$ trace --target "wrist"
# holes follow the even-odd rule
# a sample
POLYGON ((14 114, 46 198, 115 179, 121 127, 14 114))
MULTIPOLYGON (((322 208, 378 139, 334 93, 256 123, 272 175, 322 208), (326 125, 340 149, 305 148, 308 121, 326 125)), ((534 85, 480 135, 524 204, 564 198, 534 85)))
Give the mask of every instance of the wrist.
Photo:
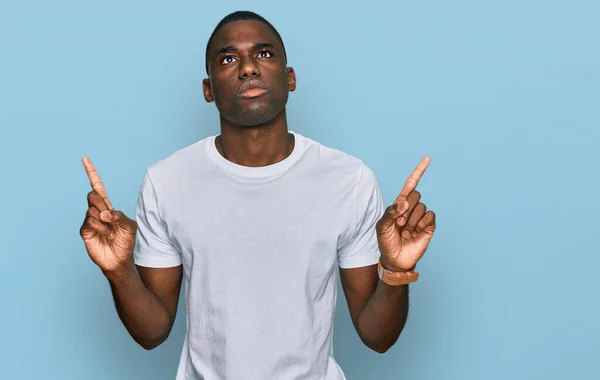
POLYGON ((408 269, 399 267, 393 264, 385 255, 381 255, 380 259, 382 267, 392 272, 400 272, 402 273, 413 272, 416 266, 411 267, 413 268, 408 269))
POLYGON ((109 281, 109 282, 122 284, 127 282, 127 279, 130 278, 131 274, 135 273, 135 267, 132 258, 128 258, 114 267, 109 269, 102 269, 102 272, 109 281))
POLYGON ((418 280, 419 274, 420 273, 414 272, 415 266, 408 270, 404 268, 399 267, 390 262, 390 260, 385 260, 382 255, 377 266, 377 272, 380 279, 385 283, 392 286, 399 286, 408 284, 418 280), (387 265, 388 267, 384 266, 387 265))

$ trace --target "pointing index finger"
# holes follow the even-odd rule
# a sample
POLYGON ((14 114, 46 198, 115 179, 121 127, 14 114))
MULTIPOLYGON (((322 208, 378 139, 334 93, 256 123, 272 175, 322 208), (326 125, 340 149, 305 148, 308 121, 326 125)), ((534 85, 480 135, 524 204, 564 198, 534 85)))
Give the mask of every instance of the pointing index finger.
POLYGON ((396 199, 395 203, 405 200, 412 191, 415 190, 420 180, 428 166, 431 160, 430 158, 426 156, 420 162, 411 174, 405 183, 405 184, 400 193, 396 199))
POLYGON ((92 188, 94 190, 102 197, 109 209, 113 209, 112 205, 108 197, 104 186, 96 170, 91 161, 88 157, 83 157, 82 161, 84 166, 92 188))

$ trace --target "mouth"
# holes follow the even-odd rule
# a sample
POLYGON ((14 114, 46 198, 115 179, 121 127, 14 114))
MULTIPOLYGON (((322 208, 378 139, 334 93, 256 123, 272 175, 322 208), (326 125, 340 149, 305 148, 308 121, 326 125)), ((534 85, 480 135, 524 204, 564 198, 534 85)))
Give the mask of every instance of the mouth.
POLYGON ((265 84, 261 81, 254 79, 255 80, 250 80, 243 83, 238 91, 237 96, 243 98, 255 98, 261 96, 269 91, 268 90, 265 84))

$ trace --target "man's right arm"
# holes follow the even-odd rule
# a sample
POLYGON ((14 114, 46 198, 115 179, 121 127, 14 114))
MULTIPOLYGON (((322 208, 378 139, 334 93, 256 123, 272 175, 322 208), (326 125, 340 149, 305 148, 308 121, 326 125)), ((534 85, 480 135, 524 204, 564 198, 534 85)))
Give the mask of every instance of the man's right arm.
MULTIPOLYGON (((150 216, 156 214, 153 210, 152 192, 148 186, 142 188, 148 195, 149 201, 145 204, 141 196, 137 207, 141 221, 140 225, 120 211, 114 209, 100 178, 89 158, 85 157, 82 160, 93 190, 88 193, 88 208, 80 233, 89 256, 102 271, 109 281, 118 315, 133 339, 145 349, 153 349, 166 340, 170 333, 175 319, 182 278, 182 265, 171 260, 169 266, 163 262, 162 268, 153 268, 136 265, 133 254, 136 241, 136 235, 140 230, 140 239, 145 245, 145 253, 150 249, 146 243, 152 227, 148 225, 150 216)), ((143 185, 150 185, 146 180, 143 185)))
POLYGON ((167 268, 152 268, 136 266, 132 259, 128 259, 117 267, 104 273, 109 282, 112 292, 116 309, 120 319, 133 339, 145 349, 150 350, 157 347, 168 338, 175 320, 182 279, 182 266, 167 268))

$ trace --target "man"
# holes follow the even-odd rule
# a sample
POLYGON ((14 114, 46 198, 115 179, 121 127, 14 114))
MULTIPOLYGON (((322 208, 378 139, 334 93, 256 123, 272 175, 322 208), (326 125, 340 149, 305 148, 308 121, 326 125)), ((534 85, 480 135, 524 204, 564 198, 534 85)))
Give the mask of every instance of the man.
POLYGON ((234 12, 219 22, 206 47, 207 78, 202 85, 207 102, 214 102, 220 114, 221 133, 194 143, 149 167, 144 177, 136 207, 136 222, 114 209, 89 158, 82 159, 93 189, 88 195, 89 208, 80 231, 89 255, 109 281, 119 317, 134 340, 146 349, 153 349, 167 339, 175 319, 181 284, 185 294, 187 330, 176 379, 278 379, 346 379, 332 355, 332 329, 336 298, 337 267, 354 326, 364 344, 382 354, 396 342, 405 323, 408 310, 408 284, 417 278, 415 266, 426 250, 435 228, 435 214, 425 208, 415 188, 430 159, 423 158, 393 204, 385 209, 374 173, 358 159, 323 145, 288 129, 285 109, 289 92, 296 88, 295 70, 288 66, 284 45, 275 28, 261 16, 250 12, 234 12))

